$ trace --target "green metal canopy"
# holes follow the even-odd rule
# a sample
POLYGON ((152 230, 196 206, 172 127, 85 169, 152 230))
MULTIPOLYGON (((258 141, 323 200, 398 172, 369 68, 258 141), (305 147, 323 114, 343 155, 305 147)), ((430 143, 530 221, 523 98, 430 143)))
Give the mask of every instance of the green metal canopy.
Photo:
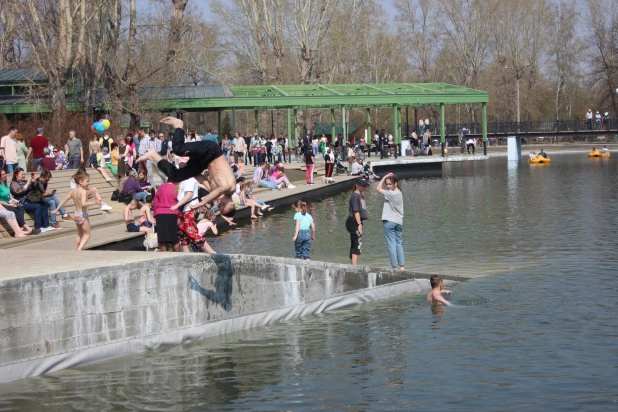
MULTIPOLYGON (((347 135, 346 110, 353 108, 364 108, 366 112, 366 131, 370 134, 370 108, 388 108, 392 110, 394 140, 398 144, 401 140, 401 107, 440 106, 440 126, 441 142, 445 142, 444 126, 445 104, 482 104, 483 140, 486 140, 486 106, 489 95, 484 91, 443 83, 389 83, 385 84, 333 84, 236 86, 213 85, 143 88, 139 90, 139 104, 141 110, 153 110, 165 112, 184 111, 207 112, 218 111, 219 130, 221 130, 221 111, 254 110, 256 131, 258 127, 259 110, 287 109, 287 129, 290 136, 298 134, 296 111, 302 109, 330 109, 331 136, 335 134, 335 110, 339 109, 342 113, 342 126, 345 142, 347 135), (292 112, 295 121, 292 128, 292 112)), ((25 95, 20 95, 20 89, 15 85, 29 79, 29 84, 34 83, 44 87, 47 82, 37 71, 0 71, 0 113, 8 114, 50 112, 49 106, 43 100, 33 101, 25 95)), ((80 95, 67 94, 67 109, 80 111, 80 95)), ((97 99, 104 111, 108 100, 105 90, 98 90, 97 99)))
POLYGON ((252 110, 283 109, 287 108, 302 109, 306 108, 361 107, 423 106, 427 105, 485 103, 489 100, 486 92, 448 84, 434 83, 413 84, 409 83, 392 83, 388 84, 279 85, 249 86, 229 86, 215 98, 185 98, 186 88, 159 88, 161 93, 157 94, 157 88, 151 88, 147 97, 142 103, 154 109, 164 110, 209 111, 237 109, 242 110, 252 110))

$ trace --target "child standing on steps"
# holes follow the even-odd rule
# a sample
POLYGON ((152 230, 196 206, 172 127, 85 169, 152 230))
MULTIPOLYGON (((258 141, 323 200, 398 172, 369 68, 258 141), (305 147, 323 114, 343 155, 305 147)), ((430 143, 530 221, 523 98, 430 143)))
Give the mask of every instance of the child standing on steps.
POLYGON ((73 179, 77 185, 56 209, 52 213, 58 213, 58 210, 67 202, 69 198, 72 198, 75 206, 74 219, 77 229, 77 234, 75 244, 75 250, 83 250, 90 237, 90 225, 88 211, 88 207, 98 204, 96 200, 92 201, 87 201, 89 182, 89 175, 85 172, 78 171, 73 177, 73 179))
POLYGON ((296 212, 294 219, 296 221, 295 234, 292 240, 294 241, 295 247, 296 258, 300 259, 301 258, 305 260, 310 260, 309 250, 310 252, 311 241, 315 241, 315 225, 312 217, 307 211, 307 206, 305 202, 298 200, 293 205, 296 212))

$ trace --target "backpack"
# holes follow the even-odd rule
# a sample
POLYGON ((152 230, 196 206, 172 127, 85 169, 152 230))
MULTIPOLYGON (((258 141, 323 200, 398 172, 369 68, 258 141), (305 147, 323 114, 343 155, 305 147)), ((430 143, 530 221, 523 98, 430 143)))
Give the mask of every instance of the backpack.
POLYGON ((167 155, 169 142, 168 140, 164 140, 161 145, 161 148, 159 153, 160 155, 161 156, 165 158, 167 155))
POLYGON ((123 192, 119 192, 117 201, 123 203, 128 204, 131 202, 132 198, 132 194, 123 192))
POLYGON ((105 147, 109 149, 110 149, 111 143, 109 142, 113 140, 111 138, 107 138, 107 140, 104 136, 103 138, 101 138, 99 142, 102 150, 105 147))
POLYGON ((36 204, 40 204, 44 203, 44 199, 43 194, 45 191, 42 184, 37 180, 35 184, 30 185, 31 190, 29 194, 27 196, 28 201, 31 203, 36 204))

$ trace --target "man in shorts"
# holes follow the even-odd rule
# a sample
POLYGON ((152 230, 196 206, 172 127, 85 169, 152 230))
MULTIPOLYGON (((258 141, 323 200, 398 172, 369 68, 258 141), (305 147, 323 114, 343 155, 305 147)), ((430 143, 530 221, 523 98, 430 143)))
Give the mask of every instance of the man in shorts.
POLYGON ((152 149, 138 159, 138 162, 149 160, 154 160, 160 170, 173 181, 178 182, 194 177, 202 184, 205 179, 202 173, 205 169, 209 170, 211 176, 210 185, 211 190, 195 208, 220 198, 219 203, 219 210, 222 215, 229 217, 235 213, 235 207, 231 197, 236 187, 236 180, 223 152, 217 143, 207 140, 185 143, 185 134, 183 128, 183 121, 173 117, 162 118, 161 123, 169 124, 175 128, 174 137, 172 141, 172 150, 177 156, 188 157, 188 161, 184 167, 178 168, 167 160, 162 158, 156 150, 152 149))

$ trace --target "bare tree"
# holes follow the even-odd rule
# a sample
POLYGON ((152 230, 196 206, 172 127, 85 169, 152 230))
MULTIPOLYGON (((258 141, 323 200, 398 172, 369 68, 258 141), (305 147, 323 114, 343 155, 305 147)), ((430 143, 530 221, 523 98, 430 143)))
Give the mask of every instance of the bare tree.
POLYGON ((539 66, 539 60, 549 37, 546 22, 549 17, 549 3, 545 0, 511 0, 499 3, 499 13, 500 17, 498 26, 493 31, 494 36, 492 52, 496 61, 504 65, 505 69, 512 73, 515 80, 516 90, 516 119, 519 124, 521 120, 520 109, 520 81, 524 76, 528 76, 529 83, 529 89, 533 88, 539 66))
POLYGON ((394 5, 400 17, 397 24, 397 31, 398 37, 402 39, 405 45, 409 47, 412 53, 408 60, 411 65, 416 71, 420 73, 421 81, 430 81, 431 77, 430 72, 433 62, 436 45, 437 34, 435 29, 436 11, 433 0, 395 0, 394 5))
POLYGON ((284 22, 287 9, 286 3, 279 0, 262 0, 263 17, 261 22, 261 26, 265 33, 270 43, 275 61, 275 83, 279 84, 283 84, 283 64, 285 45, 284 31, 285 27, 284 22))
POLYGON ((29 52, 34 63, 48 79, 51 107, 55 114, 53 119, 55 123, 54 127, 60 128, 66 109, 65 91, 78 57, 82 58, 77 50, 83 51, 83 41, 85 37, 85 32, 88 28, 84 22, 90 21, 94 14, 98 12, 98 7, 86 7, 99 2, 82 0, 26 0, 13 3, 23 31, 25 40, 29 46, 29 52))
POLYGON ((183 17, 185 9, 188 3, 188 0, 172 0, 173 10, 168 40, 168 46, 167 59, 168 63, 165 70, 166 76, 170 76, 175 70, 175 64, 176 57, 183 35, 183 17))
POLYGON ((0 69, 4 69, 13 65, 19 60, 17 45, 19 39, 19 33, 16 21, 16 8, 14 2, 3 0, 5 1, 0 2, 0 69))
POLYGON ((578 55, 581 49, 577 36, 574 22, 578 20, 578 14, 573 0, 557 0, 553 6, 551 34, 549 48, 550 78, 555 82, 555 112, 556 120, 560 120, 561 103, 567 82, 577 81, 577 77, 576 73, 578 60, 578 55))
POLYGON ((380 14, 371 15, 373 11, 380 12, 374 8, 375 4, 374 0, 350 0, 348 1, 341 1, 332 7, 331 26, 324 40, 322 50, 322 75, 326 77, 326 83, 343 83, 357 80, 353 74, 357 72, 362 61, 360 55, 364 44, 363 40, 368 30, 376 27, 375 21, 380 18, 380 14), (356 30, 349 30, 352 26, 356 30))
MULTIPOLYGON (((479 84, 479 76, 486 62, 490 49, 492 37, 495 27, 499 2, 498 0, 440 0, 438 11, 440 15, 439 23, 444 42, 441 52, 449 56, 450 64, 453 69, 453 79, 459 84, 476 89, 479 84)), ((476 121, 476 110, 474 106, 468 106, 469 115, 472 121, 476 121)))
POLYGON ((615 0, 587 0, 587 12, 586 19, 589 41, 592 46, 590 57, 591 71, 590 76, 592 85, 600 91, 600 103, 604 105, 611 104, 614 113, 618 113, 618 101, 615 88, 618 87, 618 5, 615 0))
POLYGON ((324 37, 327 33, 331 19, 331 8, 337 0, 292 0, 292 17, 290 20, 290 35, 297 46, 298 54, 300 65, 300 84, 309 84, 311 81, 314 58, 322 44, 324 37))
POLYGON ((250 65, 257 74, 259 84, 268 84, 268 49, 267 38, 262 25, 264 16, 264 12, 262 0, 233 0, 229 1, 219 0, 211 0, 211 7, 218 15, 223 24, 227 27, 227 32, 232 40, 230 43, 236 50, 243 60, 250 65))
POLYGON ((78 17, 77 22, 80 26, 74 68, 79 74, 83 89, 82 102, 90 119, 94 118, 95 110, 98 104, 97 96, 104 74, 104 58, 105 50, 109 44, 106 16, 114 5, 114 1, 102 0, 94 0, 89 3, 81 2, 78 7, 78 17))

